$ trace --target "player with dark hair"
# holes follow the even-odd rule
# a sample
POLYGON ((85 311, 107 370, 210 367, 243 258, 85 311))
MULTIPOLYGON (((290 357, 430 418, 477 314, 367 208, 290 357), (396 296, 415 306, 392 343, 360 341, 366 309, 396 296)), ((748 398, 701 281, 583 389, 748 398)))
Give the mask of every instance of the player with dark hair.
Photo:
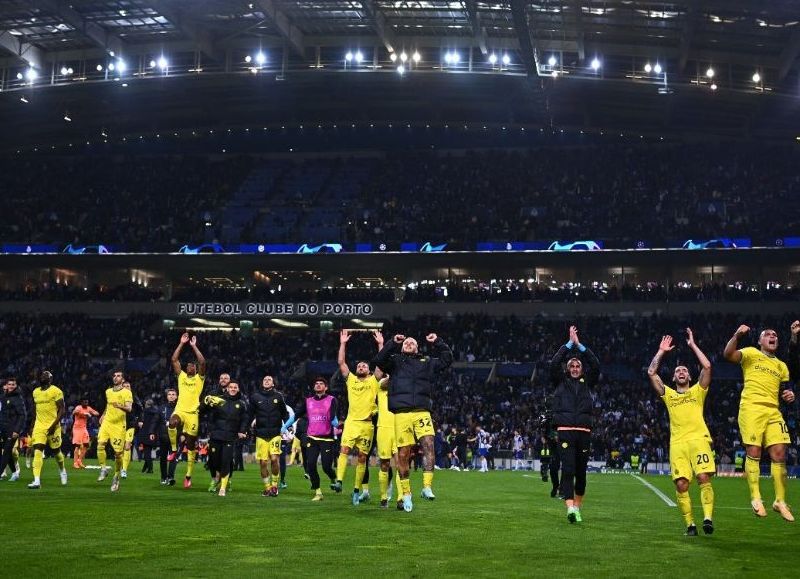
POLYGON ((571 326, 569 330, 569 340, 557 352, 551 362, 551 380, 555 389, 552 399, 553 423, 557 433, 560 452, 562 474, 561 481, 561 491, 567 505, 567 518, 570 523, 582 522, 581 509, 586 489, 586 478, 591 436, 593 402, 589 390, 596 385, 599 375, 599 362, 594 353, 580 342, 577 327, 571 326), (563 365, 566 360, 566 371, 563 365))
MULTIPOLYGON (((766 449, 771 459, 771 471, 775 493, 773 509, 786 520, 792 522, 794 518, 786 502, 787 471, 785 462, 787 447, 790 442, 789 429, 779 407, 780 400, 790 403, 794 402, 795 395, 791 388, 790 373, 786 364, 777 358, 778 336, 774 329, 764 329, 758 337, 758 348, 748 347, 737 349, 739 339, 751 330, 747 325, 740 325, 725 347, 724 356, 727 361, 741 364, 744 380, 744 387, 741 394, 738 421, 742 441, 746 448, 745 470, 751 497, 751 504, 754 514, 759 517, 767 517, 761 496, 759 483, 762 449, 766 449)), ((800 323, 792 323, 792 334, 800 330, 800 323)))
MULTIPOLYGON (((371 373, 368 361, 357 361, 355 373, 351 373, 346 360, 346 346, 351 336, 349 330, 342 330, 340 334, 340 345, 337 360, 340 372, 346 383, 348 402, 348 412, 341 438, 341 447, 336 470, 336 491, 339 492, 346 471, 349 454, 352 448, 356 448, 358 452, 352 503, 356 507, 360 502, 360 495, 367 462, 374 438, 374 430, 373 417, 378 413, 376 400, 379 388, 379 381, 382 375, 378 368, 375 374, 371 373)), ((373 334, 379 350, 383 347, 383 335, 376 330, 373 334)))
POLYGON ((115 454, 115 465, 111 488, 112 493, 119 490, 121 474, 123 467, 124 452, 126 435, 126 418, 133 405, 133 396, 130 388, 125 387, 126 382, 121 371, 114 371, 112 379, 114 385, 105 391, 106 407, 100 418, 100 429, 97 442, 98 458, 101 468, 100 474, 97 480, 102 481, 107 477, 108 469, 105 465, 106 457, 106 444, 110 443, 115 454))
MULTIPOLYGON (((674 388, 666 387, 657 372, 663 355, 674 349, 672 336, 664 336, 647 371, 651 384, 666 405, 670 421, 670 463, 672 478, 676 488, 677 502, 687 527, 686 536, 698 536, 692 512, 691 500, 688 490, 692 479, 695 475, 699 484, 704 517, 703 530, 707 535, 714 532, 713 521, 714 493, 710 478, 717 472, 711 445, 711 437, 703 416, 703 408, 711 380, 711 363, 694 341, 692 330, 687 328, 687 343, 698 359, 702 369, 696 383, 691 386, 691 375, 686 365, 678 365, 673 372, 674 388)), ((639 466, 631 464, 634 469, 639 466)))
POLYGON ((39 386, 33 390, 33 399, 35 420, 32 430, 31 445, 34 450, 33 467, 34 480, 28 485, 28 489, 39 489, 41 485, 40 478, 44 460, 45 443, 54 451, 60 472, 61 485, 67 485, 67 472, 64 465, 65 459, 61 450, 62 436, 60 422, 65 412, 64 391, 52 384, 53 374, 46 370, 41 373, 39 380, 39 386))
POLYGON ((398 334, 380 350, 374 361, 376 367, 391 376, 388 400, 388 409, 395 414, 395 437, 398 450, 398 467, 403 498, 402 507, 404 511, 411 512, 413 508, 409 470, 410 453, 414 445, 418 442, 424 454, 422 497, 427 500, 436 499, 432 489, 435 462, 434 441, 435 432, 431 416, 433 383, 437 375, 452 365, 453 355, 448 345, 434 333, 426 335, 426 341, 436 351, 434 356, 420 355, 417 341, 413 338, 398 334))
POLYGON ((20 475, 19 463, 15 454, 15 448, 19 441, 20 437, 24 434, 27 421, 27 413, 24 399, 14 377, 9 377, 5 381, 0 402, 3 427, 0 433, 0 441, 2 441, 2 458, 0 458, 0 476, 5 477, 5 471, 8 466, 11 473, 8 482, 14 482, 18 480, 20 475))
POLYGON ((203 404, 209 411, 210 448, 209 469, 215 473, 218 489, 218 495, 222 497, 226 496, 233 460, 234 444, 237 439, 245 439, 247 435, 249 416, 249 410, 239 391, 239 385, 235 382, 228 382, 225 391, 220 395, 209 395, 204 397, 203 404))
POLYGON ((171 358, 171 363, 178 380, 178 398, 174 413, 170 418, 168 431, 171 447, 171 452, 168 459, 173 462, 177 457, 178 445, 178 428, 181 428, 188 449, 187 458, 187 468, 184 483, 184 488, 191 488, 191 479, 197 455, 196 446, 197 437, 199 433, 199 408, 204 386, 206 370, 206 360, 198 348, 196 335, 190 338, 188 333, 184 333, 181 337, 178 345, 171 358), (187 362, 185 372, 181 366, 180 355, 183 348, 188 342, 196 358, 196 362, 187 362))
POLYGON ((317 468, 317 462, 321 459, 323 472, 329 477, 332 490, 336 490, 336 474, 333 468, 334 450, 334 429, 339 425, 338 416, 338 400, 327 393, 328 387, 327 380, 321 376, 314 379, 313 388, 314 394, 306 398, 299 406, 293 417, 289 419, 281 430, 286 431, 296 422, 304 419, 308 421, 305 436, 305 469, 310 478, 311 488, 314 493, 313 501, 319 501, 324 498, 320 486, 320 478, 317 468))
POLYGON ((274 497, 278 496, 280 473, 279 457, 282 451, 281 446, 281 431, 289 417, 289 413, 283 394, 275 388, 275 382, 272 376, 267 375, 263 378, 261 387, 257 389, 250 397, 250 408, 256 440, 256 459, 260 462, 261 475, 264 486, 263 497, 274 497))
POLYGON ((89 405, 89 397, 87 393, 83 393, 78 405, 76 405, 73 411, 72 442, 74 448, 73 461, 73 467, 77 469, 86 468, 83 463, 83 459, 90 443, 90 438, 87 426, 87 422, 90 417, 99 417, 100 413, 89 405))
POLYGON ((125 444, 123 454, 123 465, 120 476, 123 479, 127 478, 127 472, 132 456, 133 443, 136 430, 142 422, 143 407, 141 402, 138 397, 132 393, 132 388, 130 382, 126 381, 122 386, 131 392, 133 397, 132 409, 126 415, 126 423, 125 444))

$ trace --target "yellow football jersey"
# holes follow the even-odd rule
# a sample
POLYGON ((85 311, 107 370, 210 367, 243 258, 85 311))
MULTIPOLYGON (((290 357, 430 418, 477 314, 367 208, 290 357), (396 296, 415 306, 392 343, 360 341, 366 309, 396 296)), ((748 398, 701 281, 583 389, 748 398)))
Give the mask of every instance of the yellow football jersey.
POLYGON ((133 396, 131 391, 125 388, 116 391, 111 387, 106 390, 106 398, 107 404, 103 421, 103 425, 107 427, 116 427, 125 429, 126 423, 126 412, 113 406, 114 403, 122 404, 129 403, 133 404, 133 396))
POLYGON ((353 372, 349 373, 346 381, 348 394, 348 402, 349 406, 347 419, 354 420, 370 420, 377 409, 376 398, 379 387, 378 381, 372 374, 361 381, 353 372))
POLYGON ((778 409, 780 384, 789 380, 789 371, 787 366, 784 362, 773 356, 769 356, 754 347, 746 347, 741 350, 742 357, 740 362, 744 377, 744 388, 741 395, 740 406, 747 404, 754 404, 778 409))
POLYGON ((670 444, 699 439, 704 439, 710 441, 711 437, 703 416, 704 404, 708 391, 696 383, 684 393, 680 393, 669 387, 665 386, 665 393, 661 398, 664 402, 668 410, 670 422, 670 444))
POLYGON ((38 386, 33 392, 33 400, 35 404, 35 422, 43 424, 51 424, 56 420, 57 414, 57 402, 65 400, 62 390, 54 385, 50 385, 46 390, 38 386))
POLYGON ((200 405, 200 399, 203 389, 205 377, 199 374, 189 377, 185 371, 181 371, 178 377, 178 397, 175 412, 197 413, 200 405))
POLYGON ((388 389, 384 390, 379 387, 377 395, 378 405, 378 426, 394 428, 394 414, 388 409, 388 389))

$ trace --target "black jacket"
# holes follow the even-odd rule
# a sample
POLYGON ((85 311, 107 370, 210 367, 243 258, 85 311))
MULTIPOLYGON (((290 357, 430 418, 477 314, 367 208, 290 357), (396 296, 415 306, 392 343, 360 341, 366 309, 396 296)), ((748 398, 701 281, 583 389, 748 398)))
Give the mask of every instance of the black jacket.
POLYGON ((800 378, 800 340, 796 341, 790 341, 789 343, 786 362, 790 373, 790 379, 793 383, 797 383, 800 378))
POLYGON ((391 376, 388 397, 389 410, 393 412, 399 412, 417 409, 431 410, 432 406, 431 394, 436 374, 446 369, 452 364, 453 358, 452 351, 440 337, 433 344, 437 357, 405 354, 401 352, 401 344, 396 343, 392 340, 377 354, 373 361, 376 366, 391 376))
POLYGON ((9 436, 13 433, 18 433, 21 437, 25 432, 27 421, 27 414, 24 399, 17 387, 14 391, 3 394, 0 400, 2 404, 0 423, 4 426, 0 430, 5 432, 9 436))
POLYGON ((154 402, 149 407, 146 402, 143 410, 142 419, 143 424, 140 430, 140 439, 142 443, 148 446, 158 446, 160 431, 163 422, 162 418, 161 407, 154 402), (155 435, 155 440, 150 441, 150 435, 155 435))
POLYGON ((256 422, 254 431, 257 437, 267 440, 279 435, 283 423, 288 420, 289 414, 283 394, 274 388, 269 391, 259 386, 250 397, 250 409, 251 419, 255 418, 256 422))
POLYGON ((138 428, 138 422, 142 421, 143 407, 141 400, 135 395, 133 395, 133 401, 131 411, 126 414, 126 429, 134 428, 138 428))
POLYGON ((210 440, 231 442, 238 439, 238 433, 247 433, 250 419, 249 407, 243 397, 237 393, 234 397, 226 393, 220 396, 205 396, 203 402, 203 407, 208 414, 210 440))
POLYGON ((552 383, 555 388, 551 406, 553 427, 572 427, 591 428, 593 404, 590 391, 597 383, 599 375, 599 362, 595 354, 588 348, 582 353, 575 347, 568 349, 565 345, 560 348, 552 360, 550 370, 552 383), (579 358, 583 365, 583 376, 578 379, 573 379, 566 373, 563 365, 567 359, 574 357, 579 358))
POLYGON ((165 401, 164 403, 158 406, 159 412, 159 425, 157 433, 162 440, 167 440, 169 436, 168 425, 169 420, 176 408, 176 402, 170 403, 165 401))

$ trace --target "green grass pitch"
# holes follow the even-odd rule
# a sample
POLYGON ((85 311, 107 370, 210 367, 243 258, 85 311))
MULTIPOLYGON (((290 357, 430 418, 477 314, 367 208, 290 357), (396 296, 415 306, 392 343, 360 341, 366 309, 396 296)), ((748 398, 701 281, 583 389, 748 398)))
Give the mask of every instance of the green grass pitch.
MULTIPOLYGON (((110 482, 96 483, 97 470, 75 471, 70 468, 69 486, 61 487, 53 461, 45 461, 42 490, 25 489, 31 472, 23 468, 23 479, 16 483, 0 482, 0 524, 6 556, 3 575, 17 577, 67 576, 164 577, 456 577, 787 577, 800 576, 800 527, 783 521, 769 509, 769 517, 759 521, 750 512, 746 483, 740 479, 716 479, 715 535, 686 538, 678 509, 668 506, 651 490, 630 475, 590 475, 582 525, 569 525, 562 502, 549 498, 549 487, 533 473, 437 471, 434 485, 438 499, 430 504, 418 498, 422 473, 412 473, 416 508, 411 514, 378 508, 377 475, 371 483, 372 502, 352 507, 348 491, 336 496, 325 487, 325 500, 315 504, 298 467, 288 468, 288 488, 277 498, 262 498, 256 466, 234 475, 232 492, 225 499, 207 493, 208 477, 201 465, 195 472, 195 488, 160 487, 157 475, 140 474, 141 463, 134 462, 119 494, 109 493, 110 482)), ((651 476, 645 479, 674 499, 669 478, 651 476)), ((789 484, 789 500, 800 498, 800 484, 794 479, 789 484)), ((691 489, 698 524, 702 520, 697 487, 691 489)), ((762 493, 771 502, 772 482, 762 478, 762 493)), ((349 489, 354 471, 350 467, 345 487, 349 489)))

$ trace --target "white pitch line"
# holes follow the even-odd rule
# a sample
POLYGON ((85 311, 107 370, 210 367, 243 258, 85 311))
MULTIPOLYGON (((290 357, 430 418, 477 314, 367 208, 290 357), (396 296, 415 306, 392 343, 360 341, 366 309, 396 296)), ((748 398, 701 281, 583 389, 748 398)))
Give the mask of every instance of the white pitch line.
POLYGON ((635 474, 631 474, 631 476, 639 481, 648 488, 652 491, 665 503, 670 507, 677 507, 677 504, 661 491, 653 485, 639 476, 635 474))

